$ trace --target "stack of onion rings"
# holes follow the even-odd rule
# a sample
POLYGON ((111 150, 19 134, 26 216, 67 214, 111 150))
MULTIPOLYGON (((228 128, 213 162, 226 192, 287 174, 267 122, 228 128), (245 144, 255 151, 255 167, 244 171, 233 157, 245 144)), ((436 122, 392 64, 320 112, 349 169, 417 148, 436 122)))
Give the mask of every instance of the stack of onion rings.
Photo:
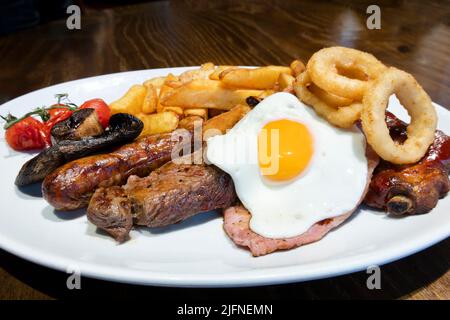
POLYGON ((434 139, 437 121, 436 113, 429 97, 423 89, 410 74, 395 68, 388 68, 371 54, 353 49, 341 47, 332 47, 320 50, 314 54, 308 62, 305 71, 298 75, 293 86, 297 97, 305 103, 313 107, 317 113, 333 125, 343 128, 350 128, 361 118, 362 127, 368 142, 382 159, 397 164, 408 164, 417 162, 423 157, 434 139), (385 120, 385 111, 387 107, 389 98, 392 94, 396 94, 407 110, 411 118, 411 122, 407 129, 408 139, 402 144, 395 143, 390 136, 385 120))
POLYGON ((376 79, 387 67, 371 54, 350 48, 338 47, 331 47, 322 49, 315 53, 310 59, 307 64, 307 69, 313 82, 322 89, 330 93, 357 101, 361 101, 371 80, 376 79), (365 79, 356 79, 350 78, 340 73, 339 70, 348 70, 348 73, 355 74, 361 74, 365 75, 365 79))
POLYGON ((341 99, 346 99, 328 93, 317 87, 314 89, 309 88, 314 85, 311 82, 308 72, 304 72, 298 76, 294 84, 294 89, 298 98, 307 104, 312 106, 318 114, 332 124, 342 128, 350 128, 355 122, 359 120, 362 108, 362 104, 358 102, 353 103, 350 99, 350 104, 345 106, 340 106, 336 104, 336 106, 329 105, 326 101, 331 101, 336 100, 336 102, 341 102, 341 99), (319 91, 319 94, 313 92, 312 90, 319 91))
POLYGON ((355 122, 359 120, 362 108, 362 98, 369 82, 382 72, 386 67, 372 55, 353 49, 341 47, 332 47, 323 49, 315 53, 308 62, 306 70, 302 74, 298 75, 294 88, 297 95, 301 100, 315 109, 318 114, 334 125, 343 128, 350 128, 355 122), (350 78, 345 75, 340 73, 341 69, 347 71, 347 74, 358 75, 364 79, 358 79, 350 78))

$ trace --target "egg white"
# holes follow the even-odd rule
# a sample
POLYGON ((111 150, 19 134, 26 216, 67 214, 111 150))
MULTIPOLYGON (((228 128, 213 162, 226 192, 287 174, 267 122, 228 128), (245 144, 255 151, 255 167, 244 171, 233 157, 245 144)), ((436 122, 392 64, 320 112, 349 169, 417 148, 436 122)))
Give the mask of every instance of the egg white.
POLYGON ((263 100, 225 135, 211 137, 207 142, 207 160, 228 173, 232 177, 238 197, 251 214, 250 229, 267 238, 284 238, 296 236, 305 232, 314 224, 324 219, 335 217, 346 213, 357 206, 365 189, 367 177, 367 159, 365 155, 365 138, 358 129, 344 130, 334 127, 315 114, 315 112, 298 100, 295 96, 288 93, 276 93, 263 100), (281 183, 270 182, 261 175, 258 160, 257 138, 260 131, 269 121, 288 119, 302 123, 309 129, 314 141, 314 153, 307 169, 299 176, 289 181, 281 183))

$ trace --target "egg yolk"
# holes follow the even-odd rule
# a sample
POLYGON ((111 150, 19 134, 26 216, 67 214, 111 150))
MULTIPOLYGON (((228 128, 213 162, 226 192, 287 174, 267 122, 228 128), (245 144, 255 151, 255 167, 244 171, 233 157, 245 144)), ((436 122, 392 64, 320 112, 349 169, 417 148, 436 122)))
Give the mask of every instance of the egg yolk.
POLYGON ((313 155, 313 139, 307 127, 301 123, 286 119, 282 119, 267 123, 260 131, 258 137, 258 160, 261 173, 265 178, 275 181, 287 181, 301 174, 307 167, 313 155))

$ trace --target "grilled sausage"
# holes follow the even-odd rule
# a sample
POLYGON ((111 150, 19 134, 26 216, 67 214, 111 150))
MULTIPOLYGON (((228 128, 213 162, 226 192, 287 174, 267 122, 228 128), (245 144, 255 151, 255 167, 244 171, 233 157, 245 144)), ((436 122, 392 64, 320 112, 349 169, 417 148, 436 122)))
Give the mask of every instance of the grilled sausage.
POLYGON ((172 133, 146 136, 132 143, 125 145, 110 153, 90 156, 72 161, 58 168, 45 178, 42 185, 42 192, 45 199, 58 210, 75 210, 87 206, 92 195, 98 187, 106 187, 123 184, 129 176, 134 175, 143 177, 147 175, 154 169, 171 160, 172 151, 176 148, 178 150, 182 149, 184 145, 192 143, 191 134, 188 130, 178 130, 172 133))

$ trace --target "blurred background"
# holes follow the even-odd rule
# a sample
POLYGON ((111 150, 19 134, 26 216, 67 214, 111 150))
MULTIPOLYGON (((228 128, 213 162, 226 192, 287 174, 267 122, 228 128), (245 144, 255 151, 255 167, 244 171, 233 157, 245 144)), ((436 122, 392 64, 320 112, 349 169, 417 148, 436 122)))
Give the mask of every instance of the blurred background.
POLYGON ((147 1, 105 0, 1 0, 0 8, 0 103, 30 91, 56 83, 101 74, 151 68, 196 65, 209 61, 218 64, 254 65, 275 64, 287 65, 295 58, 307 61, 312 53, 325 46, 340 45, 368 51, 384 62, 411 72, 430 94, 434 101, 445 105, 448 98, 448 88, 450 81, 450 0, 415 1, 397 0, 385 0, 375 1, 381 10, 381 29, 369 29, 366 24, 369 16, 367 9, 374 0, 270 0, 225 0, 147 1), (65 24, 70 15, 65 9, 73 3, 81 8, 81 30, 69 30, 65 24), (19 73, 23 85, 17 86, 15 82, 19 73))
POLYGON ((66 8, 72 5, 78 5, 81 9, 94 8, 98 9, 142 2, 150 2, 152 1, 126 0, 0 0, 0 35, 9 33, 18 30, 31 27, 54 20, 63 18, 67 16, 66 8))

